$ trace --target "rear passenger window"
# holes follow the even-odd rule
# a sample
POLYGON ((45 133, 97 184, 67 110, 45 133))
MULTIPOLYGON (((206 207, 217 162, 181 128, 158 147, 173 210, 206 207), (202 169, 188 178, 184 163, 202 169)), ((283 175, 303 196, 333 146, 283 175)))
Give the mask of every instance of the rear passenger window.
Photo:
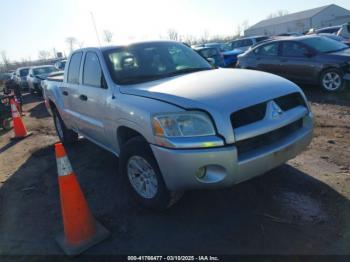
POLYGON ((254 50, 254 53, 259 55, 268 56, 277 56, 278 54, 278 43, 271 43, 259 47, 254 50))
POLYGON ((102 77, 102 73, 100 65, 99 60, 96 54, 92 52, 87 52, 85 59, 85 61, 83 71, 83 84, 97 87, 101 87, 102 77))
POLYGON ((78 53, 73 54, 70 60, 68 72, 68 80, 67 78, 68 83, 77 84, 79 84, 79 78, 80 66, 82 57, 82 53, 80 52, 78 53))
POLYGON ((253 41, 251 39, 247 39, 244 41, 244 45, 242 46, 249 46, 253 45, 253 41))
POLYGON ((298 43, 294 42, 285 42, 283 43, 282 54, 283 56, 292 57, 304 57, 306 52, 308 51, 308 49, 298 43))

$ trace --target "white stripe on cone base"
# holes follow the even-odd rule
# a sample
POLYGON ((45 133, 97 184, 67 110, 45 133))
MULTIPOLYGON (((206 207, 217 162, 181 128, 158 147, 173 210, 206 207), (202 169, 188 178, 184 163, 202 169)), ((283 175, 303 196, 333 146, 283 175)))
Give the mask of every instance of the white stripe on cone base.
POLYGON ((57 162, 58 176, 66 176, 72 173, 73 171, 70 163, 67 157, 68 156, 64 156, 56 159, 57 162))

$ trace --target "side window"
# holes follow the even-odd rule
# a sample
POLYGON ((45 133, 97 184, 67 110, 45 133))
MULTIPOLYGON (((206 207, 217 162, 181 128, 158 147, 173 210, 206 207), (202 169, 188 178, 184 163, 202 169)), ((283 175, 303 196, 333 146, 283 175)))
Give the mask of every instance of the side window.
POLYGON ((282 52, 282 56, 293 57, 304 57, 306 52, 308 51, 308 49, 298 43, 294 42, 285 42, 283 43, 282 52))
POLYGON ((268 37, 258 37, 260 38, 256 38, 256 42, 258 43, 264 41, 268 39, 268 37))
POLYGON ((80 66, 82 57, 82 53, 80 52, 72 55, 69 65, 68 72, 68 80, 67 78, 68 83, 77 84, 79 84, 79 78, 80 66))
POLYGON ((236 49, 237 48, 245 46, 244 45, 244 41, 240 40, 241 41, 237 41, 236 49))
POLYGON ((259 47, 254 50, 254 53, 259 55, 268 56, 277 56, 278 54, 278 43, 271 43, 259 47))
POLYGON ((83 71, 83 84, 91 86, 100 87, 101 87, 102 79, 102 72, 98 57, 97 57, 96 53, 91 52, 87 52, 85 59, 83 71))
POLYGON ((251 39, 246 39, 244 43, 244 46, 249 46, 253 45, 253 40, 251 39))

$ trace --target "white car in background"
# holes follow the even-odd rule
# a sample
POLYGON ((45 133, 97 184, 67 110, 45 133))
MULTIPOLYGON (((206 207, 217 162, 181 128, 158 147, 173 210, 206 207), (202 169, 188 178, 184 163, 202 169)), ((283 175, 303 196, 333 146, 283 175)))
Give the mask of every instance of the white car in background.
POLYGON ((30 93, 33 94, 36 92, 41 93, 42 91, 41 81, 45 80, 51 73, 58 71, 58 70, 55 66, 49 65, 41 65, 43 66, 38 66, 32 67, 29 69, 29 73, 27 77, 27 80, 30 93))

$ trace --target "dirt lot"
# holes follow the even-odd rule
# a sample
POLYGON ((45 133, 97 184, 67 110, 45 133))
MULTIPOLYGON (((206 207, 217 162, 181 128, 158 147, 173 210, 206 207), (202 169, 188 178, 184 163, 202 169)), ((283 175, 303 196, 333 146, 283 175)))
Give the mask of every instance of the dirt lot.
MULTIPOLYGON (((271 254, 350 254, 350 95, 346 93, 339 95, 326 95, 308 87, 305 91, 311 101, 316 120, 315 137, 309 149, 295 159, 263 176, 225 190, 188 192, 178 204, 165 212, 156 212, 142 209, 130 199, 117 172, 118 161, 116 157, 83 139, 77 144, 67 149, 72 164, 95 217, 111 231, 111 237, 104 242, 86 252, 90 254, 271 254)), ((57 179, 57 173, 53 145, 57 140, 51 119, 47 114, 40 98, 26 95, 24 108, 27 112, 24 121, 28 129, 33 132, 32 136, 18 142, 11 142, 12 131, 5 133, 1 130, 0 145, 0 254, 62 254, 54 239, 55 234, 62 230, 57 179)))

